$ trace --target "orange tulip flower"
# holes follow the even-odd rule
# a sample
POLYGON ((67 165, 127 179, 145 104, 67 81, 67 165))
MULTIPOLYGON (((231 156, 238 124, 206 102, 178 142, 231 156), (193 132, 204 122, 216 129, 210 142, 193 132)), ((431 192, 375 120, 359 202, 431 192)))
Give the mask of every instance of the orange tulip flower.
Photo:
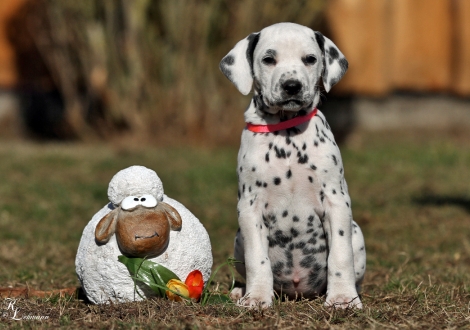
POLYGON ((182 301, 183 299, 181 296, 188 298, 190 297, 190 294, 187 285, 179 280, 175 279, 170 279, 166 285, 169 289, 174 291, 180 294, 180 295, 174 293, 170 291, 166 291, 166 295, 169 300, 176 301, 182 301))
POLYGON ((197 302, 200 298, 204 287, 204 283, 202 274, 199 270, 195 270, 191 272, 190 272, 187 277, 185 281, 185 283, 188 289, 189 293, 189 297, 197 302))

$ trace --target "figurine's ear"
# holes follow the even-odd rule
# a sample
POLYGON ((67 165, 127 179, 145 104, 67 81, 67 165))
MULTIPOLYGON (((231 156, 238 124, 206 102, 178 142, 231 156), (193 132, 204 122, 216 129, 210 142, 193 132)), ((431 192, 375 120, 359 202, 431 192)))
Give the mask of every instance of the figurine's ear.
POLYGON ((118 209, 115 209, 103 217, 99 222, 95 229, 95 238, 97 243, 102 244, 106 244, 109 240, 111 236, 115 233, 117 219, 118 209))
POLYGON ((156 208, 158 211, 163 212, 165 213, 169 222, 171 230, 177 231, 181 230, 182 226, 182 220, 180 215, 177 210, 168 204, 163 202, 159 202, 156 208))

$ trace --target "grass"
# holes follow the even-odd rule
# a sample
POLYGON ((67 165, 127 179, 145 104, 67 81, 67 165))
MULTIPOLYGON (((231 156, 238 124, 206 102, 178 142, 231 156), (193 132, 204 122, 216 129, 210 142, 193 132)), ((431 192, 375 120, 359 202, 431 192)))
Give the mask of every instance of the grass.
MULTIPOLYGON (((266 310, 247 310, 232 305, 190 306, 156 299, 142 302, 104 306, 89 305, 76 298, 19 299, 16 304, 22 315, 48 315, 48 320, 17 321, 2 317, 0 328, 48 328, 52 326, 70 328, 172 328, 179 329, 232 328, 236 329, 309 328, 361 329, 366 328, 418 328, 423 329, 470 328, 470 149, 470 134, 397 133, 357 133, 341 148, 353 206, 354 217, 364 231, 367 250, 367 268, 362 297, 365 308, 361 310, 330 310, 322 307, 324 299, 276 302, 273 308, 266 310)), ((3 143, 0 147, 0 174, 0 286, 26 286, 43 290, 62 288, 78 285, 74 269, 74 258, 82 230, 93 214, 107 202, 107 183, 118 170, 134 164, 144 165, 157 171, 163 182, 166 193, 186 205, 203 223, 211 236, 215 266, 220 265, 232 252, 232 239, 236 230, 236 149, 196 149, 181 147, 174 149, 96 145, 92 146, 66 144, 40 145, 3 143)), ((223 287, 229 284, 228 271, 218 275, 217 280, 223 287)))

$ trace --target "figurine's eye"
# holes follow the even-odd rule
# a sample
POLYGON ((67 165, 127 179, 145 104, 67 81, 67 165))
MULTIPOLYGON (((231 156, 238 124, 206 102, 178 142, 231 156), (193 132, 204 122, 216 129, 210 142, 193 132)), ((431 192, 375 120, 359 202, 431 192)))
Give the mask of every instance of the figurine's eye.
POLYGON ((124 210, 129 210, 133 209, 139 205, 141 204, 140 199, 137 197, 133 196, 129 196, 125 198, 124 198, 122 202, 121 203, 121 208, 124 210))
POLYGON ((147 208, 152 208, 156 206, 157 204, 157 200, 151 195, 144 195, 140 197, 140 201, 141 205, 147 208))

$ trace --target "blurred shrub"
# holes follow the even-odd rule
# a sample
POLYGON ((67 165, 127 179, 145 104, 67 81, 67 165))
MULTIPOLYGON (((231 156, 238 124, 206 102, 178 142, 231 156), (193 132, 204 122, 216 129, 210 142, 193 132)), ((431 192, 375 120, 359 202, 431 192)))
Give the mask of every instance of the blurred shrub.
POLYGON ((238 142, 240 131, 243 126, 243 110, 248 103, 219 71, 218 66, 220 59, 241 39, 251 33, 276 22, 289 21, 314 27, 326 0, 286 1, 282 0, 48 0, 33 1, 35 8, 29 21, 36 44, 65 100, 67 126, 71 134, 82 139, 96 135, 106 138, 118 136, 131 136, 165 142, 170 140, 218 143, 238 142))

